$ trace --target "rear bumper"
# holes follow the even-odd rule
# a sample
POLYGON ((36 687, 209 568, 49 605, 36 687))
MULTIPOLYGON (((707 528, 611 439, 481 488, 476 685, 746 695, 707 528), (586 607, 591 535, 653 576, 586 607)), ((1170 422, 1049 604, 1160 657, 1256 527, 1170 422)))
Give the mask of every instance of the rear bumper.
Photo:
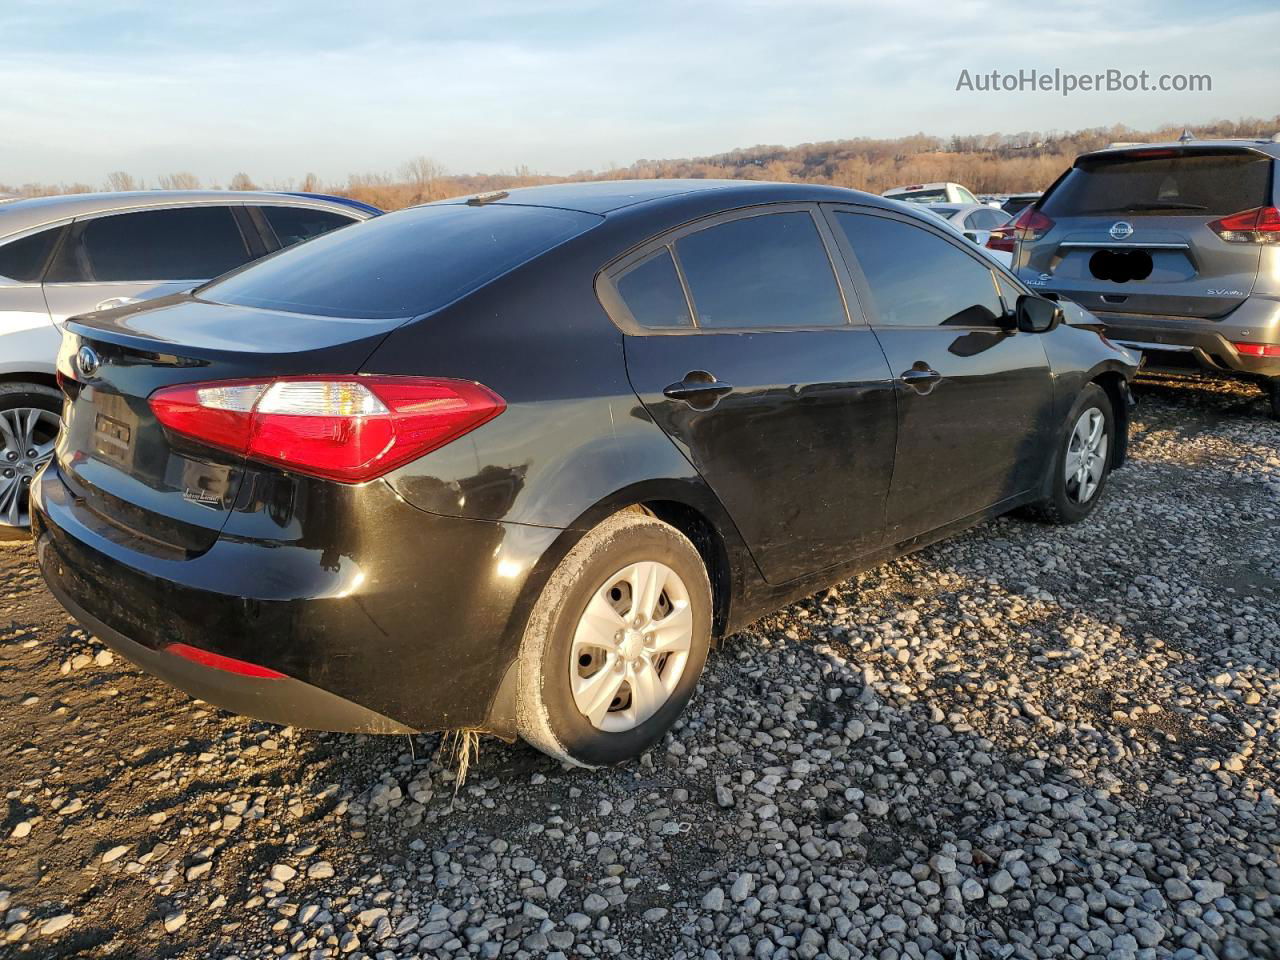
POLYGON ((435 516, 404 503, 381 481, 357 487, 335 486, 311 530, 292 542, 223 537, 204 553, 188 560, 158 554, 103 523, 66 487, 54 463, 32 486, 32 518, 40 569, 51 591, 89 630, 148 672, 210 703, 263 720, 318 729, 379 732, 474 727, 509 735, 510 718, 492 712, 498 689, 517 652, 531 592, 536 590, 544 556, 563 531, 435 516), (197 664, 164 649, 178 642, 284 674, 283 678, 248 677, 197 664))
MULTIPOLYGON (((376 733, 412 733, 412 729, 388 717, 315 686, 289 677, 269 678, 245 676, 201 665, 160 649, 154 649, 130 639, 87 612, 63 589, 63 581, 49 579, 48 584, 56 599, 84 626, 100 640, 143 670, 194 697, 238 714, 269 722, 324 730, 376 733)), ((52 540, 43 536, 38 542, 41 566, 45 565, 44 553, 52 540)))
MULTIPOLYGON (((1212 321, 1203 321, 1194 325, 1184 322, 1176 326, 1159 321, 1145 321, 1141 318, 1121 315, 1097 314, 1111 340, 1142 351, 1145 368, 1199 369, 1211 373, 1239 375, 1252 378, 1280 377, 1280 358, 1265 358, 1242 355, 1223 331, 1211 328, 1212 321)), ((1272 338, 1234 331, 1230 333, 1242 342, 1269 342, 1272 338)))

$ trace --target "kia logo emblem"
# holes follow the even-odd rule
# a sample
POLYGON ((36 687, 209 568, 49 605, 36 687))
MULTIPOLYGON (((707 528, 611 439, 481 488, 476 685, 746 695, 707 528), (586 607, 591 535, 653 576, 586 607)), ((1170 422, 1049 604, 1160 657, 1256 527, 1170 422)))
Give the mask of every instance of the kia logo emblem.
POLYGON ((82 346, 76 355, 76 363, 81 375, 87 378, 93 378, 100 366, 100 358, 91 347, 82 346))
POLYGON ((1123 221, 1115 222, 1110 228, 1109 233, 1114 240, 1122 240, 1129 237, 1133 232, 1134 229, 1130 223, 1123 221))

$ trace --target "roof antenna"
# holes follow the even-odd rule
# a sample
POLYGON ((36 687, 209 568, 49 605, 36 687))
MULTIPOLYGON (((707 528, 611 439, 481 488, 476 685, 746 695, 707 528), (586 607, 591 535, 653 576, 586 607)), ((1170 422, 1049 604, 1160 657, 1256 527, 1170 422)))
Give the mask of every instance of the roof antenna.
POLYGON ((1193 141, 1195 137, 1188 128, 1184 128, 1184 130, 1178 139, 1178 142, 1186 142, 1193 141))
POLYGON ((480 206, 496 202, 509 197, 509 192, 504 190, 497 190, 484 193, 481 193, 471 197, 466 201, 467 205, 480 206))

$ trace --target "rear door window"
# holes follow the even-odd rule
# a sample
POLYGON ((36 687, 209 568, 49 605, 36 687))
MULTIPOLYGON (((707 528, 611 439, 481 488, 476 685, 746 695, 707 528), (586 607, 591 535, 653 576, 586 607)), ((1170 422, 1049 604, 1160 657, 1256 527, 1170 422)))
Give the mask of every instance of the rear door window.
POLYGON ((749 216, 721 223, 682 237, 674 244, 695 307, 697 326, 705 328, 752 328, 834 326, 846 323, 844 307, 830 259, 812 216, 806 210, 749 216))
POLYGON ((200 297, 216 302, 322 316, 367 319, 409 318, 432 312, 603 221, 599 216, 570 210, 496 203, 474 206, 463 204, 432 204, 374 218, 355 230, 335 230, 272 256, 197 291, 200 297))
POLYGON ((35 233, 0 246, 0 276, 13 280, 26 283, 39 282, 49 257, 66 227, 62 225, 35 233))
POLYGON ((835 219, 846 237, 865 278, 875 307, 876 323, 891 326, 987 326, 995 324, 1005 311, 991 270, 975 258, 948 241, 920 227, 885 217, 838 211, 835 219))
POLYGON ((85 282, 205 280, 245 264, 252 257, 230 206, 203 206, 197 207, 130 212, 77 221, 46 279, 52 282, 85 282))
POLYGON ((1088 158, 1072 169, 1041 205, 1044 213, 1051 218, 1098 215, 1189 216, 1218 217, 1269 204, 1272 162, 1269 157, 1250 151, 1190 153, 1165 157, 1162 150, 1146 155, 1088 158))
POLYGON ((354 219, 331 211, 304 207, 266 206, 260 208, 265 216, 281 247, 286 247, 356 222, 354 219))

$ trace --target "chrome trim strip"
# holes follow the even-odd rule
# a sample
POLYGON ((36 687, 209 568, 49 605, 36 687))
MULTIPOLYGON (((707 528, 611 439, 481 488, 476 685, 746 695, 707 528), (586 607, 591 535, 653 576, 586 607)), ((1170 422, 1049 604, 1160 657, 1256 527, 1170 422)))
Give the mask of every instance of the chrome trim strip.
POLYGON ((1196 348, 1190 345, 1171 344, 1126 340, 1116 340, 1119 345, 1141 351, 1186 352, 1193 352, 1196 348))
POLYGON ((1058 244, 1060 248, 1123 248, 1146 249, 1175 249, 1190 250, 1190 245, 1184 242, 1158 242, 1150 243, 1103 241, 1069 241, 1058 244))

